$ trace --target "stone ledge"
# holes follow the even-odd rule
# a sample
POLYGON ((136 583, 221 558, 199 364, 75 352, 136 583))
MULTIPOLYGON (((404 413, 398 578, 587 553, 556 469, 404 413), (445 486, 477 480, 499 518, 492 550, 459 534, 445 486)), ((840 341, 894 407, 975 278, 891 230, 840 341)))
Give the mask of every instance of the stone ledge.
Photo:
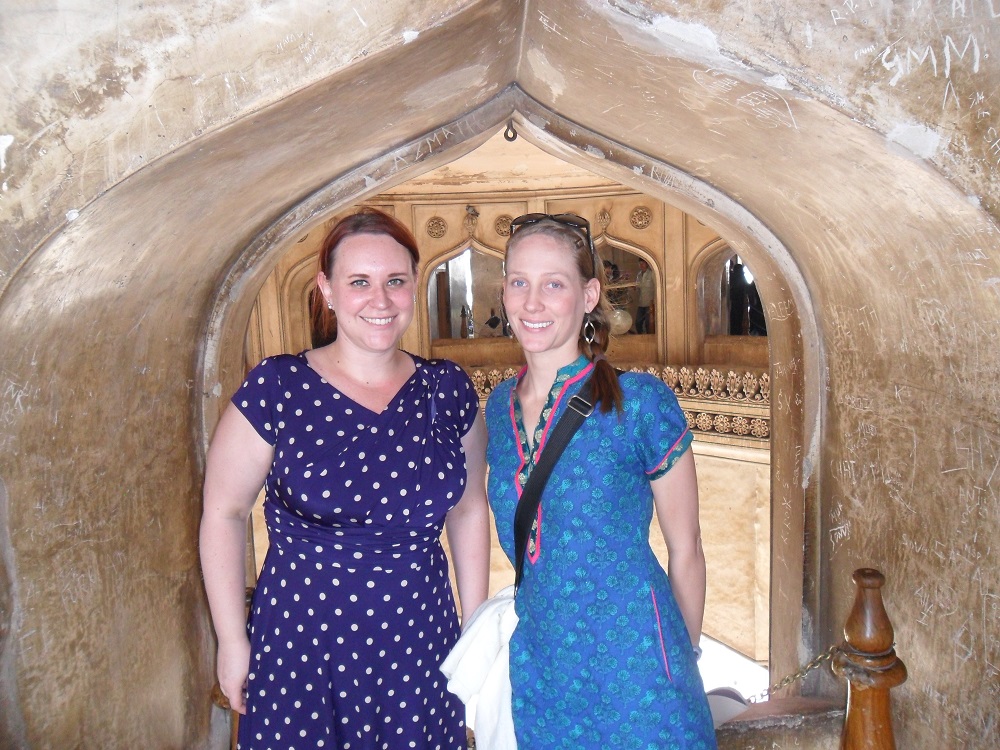
POLYGON ((843 702, 830 699, 806 698, 796 697, 768 701, 750 705, 747 710, 719 727, 717 733, 719 750, 779 750, 793 747, 797 750, 838 750, 845 712, 843 702))

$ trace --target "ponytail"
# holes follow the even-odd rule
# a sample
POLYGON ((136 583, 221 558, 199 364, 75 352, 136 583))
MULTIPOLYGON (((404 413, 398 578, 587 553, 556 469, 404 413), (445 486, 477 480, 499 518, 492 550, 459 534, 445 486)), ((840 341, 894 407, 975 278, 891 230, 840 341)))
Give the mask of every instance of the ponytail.
POLYGON ((581 331, 579 342, 582 352, 595 364, 591 377, 593 386, 592 390, 594 407, 599 406, 601 413, 609 413, 613 407, 620 416, 623 412, 623 394, 616 370, 606 358, 605 354, 610 344, 610 324, 608 310, 610 306, 604 297, 602 281, 602 290, 599 304, 585 316, 585 321, 589 321, 594 330, 593 340, 588 342, 581 331))

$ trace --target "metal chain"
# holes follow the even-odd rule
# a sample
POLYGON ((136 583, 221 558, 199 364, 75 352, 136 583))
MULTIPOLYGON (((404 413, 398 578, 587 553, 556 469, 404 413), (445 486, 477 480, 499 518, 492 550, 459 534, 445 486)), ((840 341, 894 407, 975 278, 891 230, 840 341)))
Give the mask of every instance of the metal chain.
POLYGON ((822 663, 831 659, 835 654, 841 650, 838 645, 831 645, 828 649, 822 652, 796 672, 786 676, 769 688, 756 695, 749 698, 748 703, 756 703, 768 698, 774 693, 797 681, 804 679, 810 672, 818 668, 822 663))

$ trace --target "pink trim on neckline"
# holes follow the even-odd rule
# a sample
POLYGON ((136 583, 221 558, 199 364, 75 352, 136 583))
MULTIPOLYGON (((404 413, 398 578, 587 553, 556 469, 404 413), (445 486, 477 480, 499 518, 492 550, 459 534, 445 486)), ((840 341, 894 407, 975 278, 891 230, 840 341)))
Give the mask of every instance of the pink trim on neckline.
POLYGON ((536 452, 539 453, 544 449, 548 434, 554 423, 554 417, 563 398, 568 388, 589 374, 594 369, 594 364, 591 362, 583 369, 579 373, 566 380, 554 402, 541 436, 538 448, 536 452))
MULTIPOLYGON (((595 365, 591 362, 578 373, 564 382, 549 414, 538 445, 535 452, 540 454, 544 447, 549 431, 553 424, 553 418, 568 388, 590 373, 595 365)), ((520 463, 515 472, 514 483, 519 501, 523 490, 518 478, 525 466, 527 461, 520 438, 516 420, 516 411, 514 407, 515 393, 517 382, 511 390, 509 405, 509 411, 511 422, 520 459, 520 463)), ((535 549, 533 554, 526 554, 532 564, 536 563, 540 556, 542 544, 542 522, 543 514, 541 501, 539 503, 535 525, 535 549)), ((518 374, 517 379, 518 383, 528 367, 524 367, 518 374)))

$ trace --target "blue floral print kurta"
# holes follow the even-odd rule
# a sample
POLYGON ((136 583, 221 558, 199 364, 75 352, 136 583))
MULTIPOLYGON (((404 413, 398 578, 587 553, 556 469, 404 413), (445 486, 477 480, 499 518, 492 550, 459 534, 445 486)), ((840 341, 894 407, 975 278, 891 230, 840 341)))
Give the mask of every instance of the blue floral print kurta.
MULTIPOLYGON (((692 645, 666 575, 648 545, 654 502, 649 482, 665 474, 688 448, 692 439, 674 394, 659 379, 647 374, 623 373, 624 414, 593 412, 577 432, 556 465, 545 489, 526 555, 524 576, 514 604, 520 621, 509 645, 514 724, 519 748, 607 749, 716 748, 714 729, 692 645)), ((594 367, 585 357, 559 371, 534 433, 535 452, 531 454, 514 386, 523 373, 498 385, 485 408, 488 429, 489 495, 502 547, 513 562, 513 519, 520 492, 553 427, 594 367)))

